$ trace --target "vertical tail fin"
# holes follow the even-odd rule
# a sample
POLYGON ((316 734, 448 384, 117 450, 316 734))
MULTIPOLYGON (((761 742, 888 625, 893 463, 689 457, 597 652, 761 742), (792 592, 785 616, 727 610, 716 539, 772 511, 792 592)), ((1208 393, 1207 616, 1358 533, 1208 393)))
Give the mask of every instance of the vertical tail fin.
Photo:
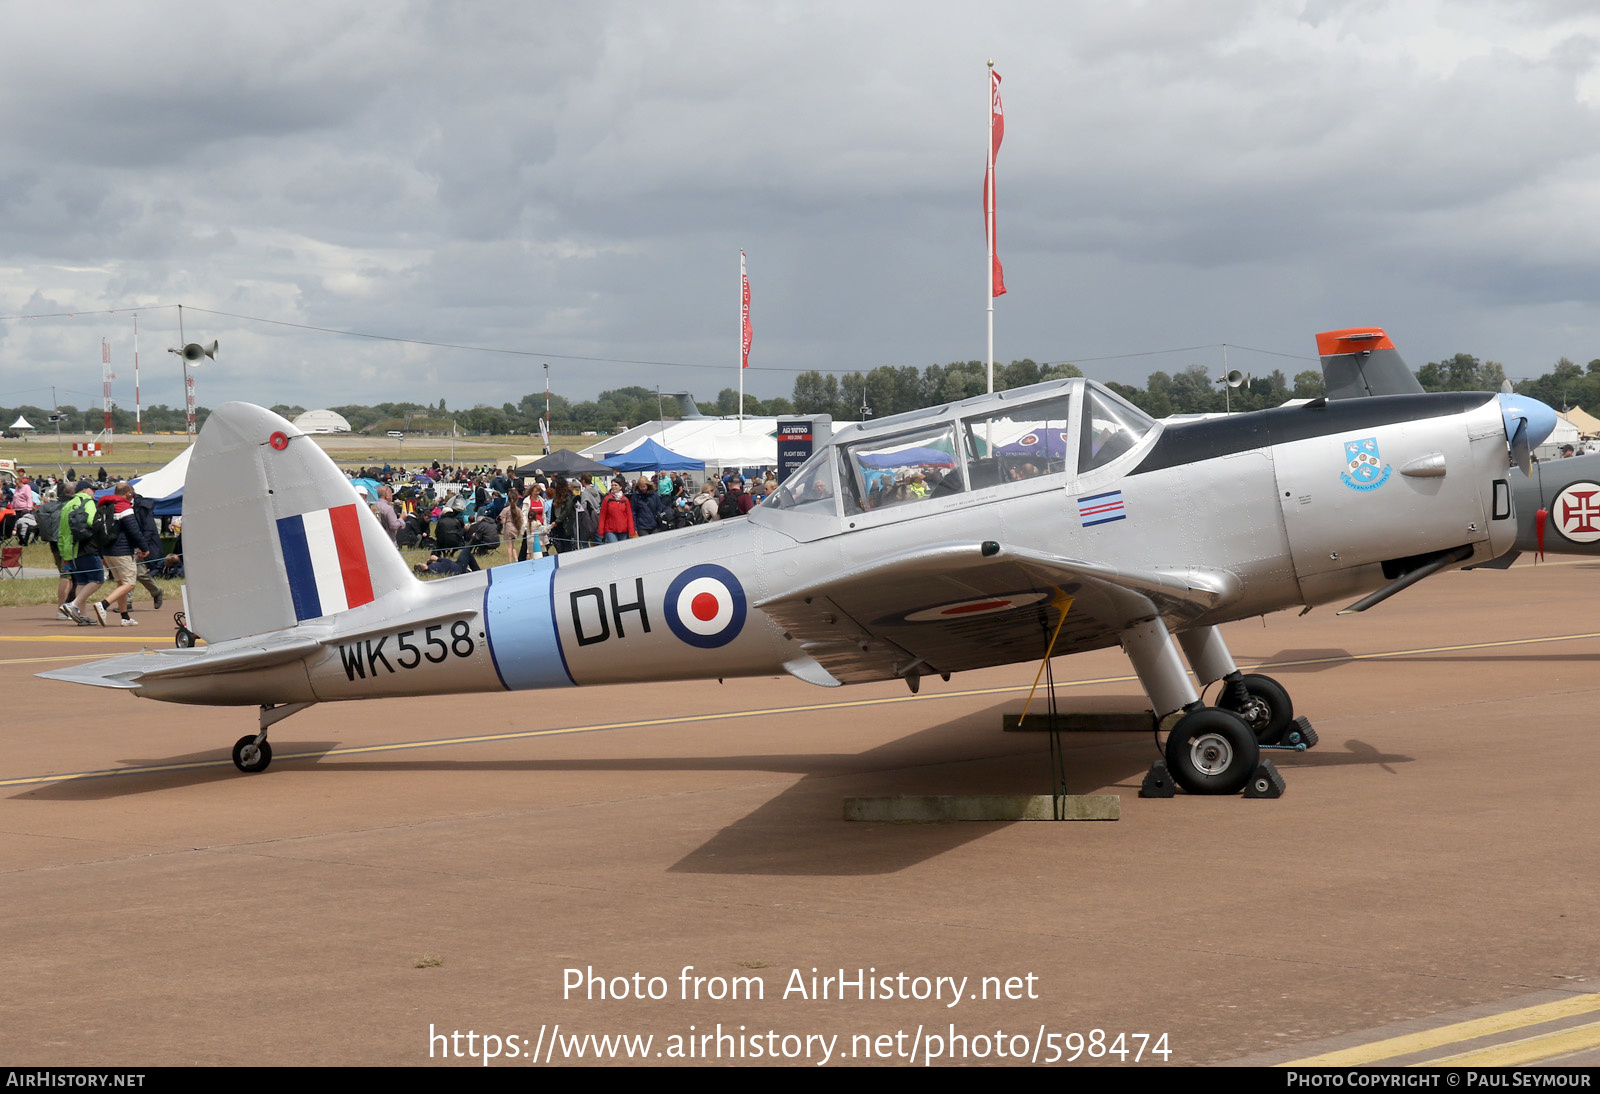
POLYGON ((196 443, 185 483, 183 530, 187 598, 191 629, 212 642, 276 631, 369 603, 417 584, 376 517, 327 455, 290 422, 267 410, 246 403, 227 403, 210 415, 196 443))
POLYGON ((1346 329, 1319 333, 1316 337, 1324 375, 1326 398, 1339 399, 1398 394, 1421 394, 1423 388, 1401 358, 1390 339, 1381 327, 1346 329))

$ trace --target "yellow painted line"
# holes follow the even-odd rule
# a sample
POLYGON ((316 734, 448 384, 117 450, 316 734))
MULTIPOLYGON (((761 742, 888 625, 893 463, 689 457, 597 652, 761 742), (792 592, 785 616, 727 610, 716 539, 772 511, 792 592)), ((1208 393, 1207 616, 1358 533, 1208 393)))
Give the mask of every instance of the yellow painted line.
MULTIPOLYGON (((1008 685, 943 693, 915 694, 773 708, 762 708, 566 727, 349 747, 324 751, 275 754, 274 761, 357 755, 536 738, 572 734, 815 712, 1026 692, 1028 685, 1008 685)), ((1600 632, 1433 647, 1366 654, 1356 654, 1263 663, 1256 667, 1287 667, 1476 649, 1598 638, 1600 632)), ((231 759, 110 769, 0 779, 0 788, 144 773, 156 773, 232 766, 231 759)), ((1057 688, 1068 688, 1138 681, 1135 674, 1058 681, 1057 688)))
POLYGON ((1254 667, 1262 668, 1302 666, 1350 661, 1377 660, 1440 653, 1600 638, 1600 631, 1574 634, 1492 641, 1369 653, 1351 653, 1319 658, 1270 662, 1263 662, 1254 667))
MULTIPOLYGON (((0 642, 56 642, 79 643, 110 642, 140 642, 148 645, 157 643, 161 640, 152 638, 151 634, 129 635, 115 632, 100 634, 63 634, 34 636, 0 635, 0 642)), ((166 642, 172 641, 169 636, 166 642)))
MULTIPOLYGON (((567 727, 350 747, 322 751, 274 754, 274 761, 358 755, 460 745, 519 740, 573 734, 820 711, 1019 692, 1027 690, 1026 686, 1016 685, 927 695, 910 695, 787 707, 732 711, 567 727)), ((0 787, 31 785, 80 779, 234 766, 230 760, 204 761, 0 779, 0 787)), ((1072 686, 1128 680, 1133 676, 1072 681, 1072 686)))
POLYGON ((46 662, 69 661, 77 662, 82 660, 81 654, 40 657, 7 659, 0 660, 0 665, 21 664, 46 662))
POLYGON ((1600 1022, 1594 1022, 1566 1029, 1556 1031, 1474 1051, 1433 1060, 1419 1066, 1479 1067, 1507 1067, 1532 1063, 1600 1046, 1600 1022))
POLYGON ((1360 1065, 1440 1047, 1480 1037, 1504 1033, 1558 1019, 1600 1011, 1600 994, 1588 994, 1445 1026, 1418 1033, 1396 1037, 1278 1065, 1282 1067, 1330 1067, 1360 1065))

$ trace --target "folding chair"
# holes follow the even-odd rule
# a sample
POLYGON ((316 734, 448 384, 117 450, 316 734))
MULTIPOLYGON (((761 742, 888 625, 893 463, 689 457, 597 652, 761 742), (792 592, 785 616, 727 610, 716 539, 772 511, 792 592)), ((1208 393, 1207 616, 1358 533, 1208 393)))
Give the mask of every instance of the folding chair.
POLYGON ((22 564, 23 548, 16 545, 0 546, 0 578, 19 578, 23 576, 22 564))

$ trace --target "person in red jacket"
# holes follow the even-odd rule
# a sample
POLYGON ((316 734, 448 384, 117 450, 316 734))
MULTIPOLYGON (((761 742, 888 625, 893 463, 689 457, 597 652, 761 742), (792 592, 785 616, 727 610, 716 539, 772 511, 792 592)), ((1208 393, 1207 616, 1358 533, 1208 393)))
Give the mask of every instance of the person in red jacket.
POLYGON ((98 506, 111 509, 118 532, 117 539, 102 551, 105 563, 115 581, 115 591, 94 606, 101 625, 107 625, 109 611, 117 613, 123 627, 136 625, 131 613, 131 594, 138 581, 138 561, 160 553, 160 543, 150 544, 138 520, 133 504, 134 491, 132 486, 124 482, 118 484, 112 492, 99 499, 98 506))
POLYGON ((603 543, 612 543, 622 539, 636 538, 637 534, 635 527, 631 502, 625 494, 621 478, 613 481, 611 490, 601 502, 597 531, 603 543))

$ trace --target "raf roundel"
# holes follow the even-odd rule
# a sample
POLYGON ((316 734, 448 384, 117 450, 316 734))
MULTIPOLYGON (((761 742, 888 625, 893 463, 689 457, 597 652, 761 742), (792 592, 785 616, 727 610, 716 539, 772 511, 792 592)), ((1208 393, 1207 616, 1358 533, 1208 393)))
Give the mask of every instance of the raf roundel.
POLYGON ((732 641, 740 633, 747 614, 746 596, 741 584, 731 571, 719 565, 703 564, 684 569, 670 584, 665 595, 664 611, 669 628, 676 637, 690 645, 706 649, 718 648, 732 641))
POLYGON ((946 622, 979 616, 995 614, 1038 603, 1048 598, 1048 593, 1023 591, 946 604, 907 613, 900 617, 907 623, 926 622, 946 622))

